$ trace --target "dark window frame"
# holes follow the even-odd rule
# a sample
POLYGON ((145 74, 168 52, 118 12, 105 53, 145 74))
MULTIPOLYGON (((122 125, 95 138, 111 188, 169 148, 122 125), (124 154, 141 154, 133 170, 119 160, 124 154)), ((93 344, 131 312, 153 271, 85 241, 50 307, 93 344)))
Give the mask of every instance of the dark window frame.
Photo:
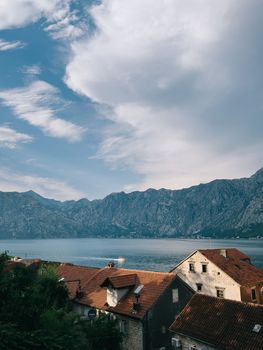
POLYGON ((202 263, 202 273, 207 273, 207 264, 202 263))
POLYGON ((257 298, 256 287, 252 287, 254 288, 251 288, 251 300, 253 301, 257 301, 257 298))
POLYGON ((189 272, 195 272, 195 264, 191 262, 189 262, 189 272))
POLYGON ((216 287, 216 295, 219 299, 220 298, 224 299, 225 297, 225 290, 224 288, 216 287))
POLYGON ((199 292, 203 291, 202 290, 203 284, 201 283, 196 283, 198 293, 199 292))

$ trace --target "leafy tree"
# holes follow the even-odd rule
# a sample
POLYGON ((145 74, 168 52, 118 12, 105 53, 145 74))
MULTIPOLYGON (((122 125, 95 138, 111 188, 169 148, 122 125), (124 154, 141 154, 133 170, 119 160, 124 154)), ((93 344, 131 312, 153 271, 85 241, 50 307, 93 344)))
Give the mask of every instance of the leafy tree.
POLYGON ((8 260, 9 256, 5 253, 0 255, 0 345, 1 350, 93 350, 118 350, 121 342, 121 335, 116 326, 116 321, 111 320, 103 316, 91 322, 80 320, 79 316, 72 311, 72 306, 68 296, 68 292, 64 284, 59 282, 54 268, 43 266, 37 269, 33 266, 26 266, 22 264, 11 264, 8 260))
POLYGON ((103 350, 118 350, 121 348, 120 345, 122 341, 122 335, 119 331, 117 325, 117 320, 105 314, 100 314, 99 318, 93 320, 92 323, 84 323, 84 328, 90 342, 91 349, 94 350, 100 349, 103 350))

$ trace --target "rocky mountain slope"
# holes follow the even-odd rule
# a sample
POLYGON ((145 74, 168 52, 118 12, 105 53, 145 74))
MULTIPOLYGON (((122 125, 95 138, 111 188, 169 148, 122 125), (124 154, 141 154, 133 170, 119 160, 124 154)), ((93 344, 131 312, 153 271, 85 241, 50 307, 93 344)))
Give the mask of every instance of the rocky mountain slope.
POLYGON ((146 191, 127 194, 123 192, 111 194, 101 200, 90 201, 86 199, 71 201, 61 202, 44 198, 31 191, 23 193, 9 192, 0 192, 0 238, 40 238, 75 237, 192 237, 205 236, 221 238, 232 237, 250 237, 263 236, 263 168, 249 178, 230 180, 217 180, 182 190, 150 189, 146 191))

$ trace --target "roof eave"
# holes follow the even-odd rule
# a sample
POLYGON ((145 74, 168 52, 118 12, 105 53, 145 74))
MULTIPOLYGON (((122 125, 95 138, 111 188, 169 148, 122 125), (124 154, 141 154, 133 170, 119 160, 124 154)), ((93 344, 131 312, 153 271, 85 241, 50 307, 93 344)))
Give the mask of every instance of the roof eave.
POLYGON ((195 336, 191 336, 188 334, 182 333, 171 329, 170 327, 169 330, 170 331, 176 334, 186 337, 190 338, 196 341, 201 342, 207 345, 212 346, 214 347, 218 345, 219 344, 214 343, 211 343, 202 339, 194 337, 195 336))

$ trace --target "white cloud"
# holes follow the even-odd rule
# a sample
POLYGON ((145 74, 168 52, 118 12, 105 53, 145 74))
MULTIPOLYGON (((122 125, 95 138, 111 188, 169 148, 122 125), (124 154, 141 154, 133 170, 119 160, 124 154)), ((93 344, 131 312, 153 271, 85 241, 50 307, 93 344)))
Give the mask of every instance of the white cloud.
POLYGON ((262 124, 262 113, 253 98, 261 100, 259 95, 261 79, 258 73, 261 69, 260 64, 255 72, 251 70, 256 59, 261 36, 257 31, 262 21, 262 4, 256 0, 240 2, 236 0, 231 1, 191 0, 187 1, 173 0, 105 0, 92 8, 91 14, 98 29, 92 37, 76 41, 72 44, 72 56, 66 70, 65 82, 75 91, 111 108, 111 115, 108 109, 104 116, 112 121, 112 126, 104 133, 104 140, 97 155, 114 166, 127 166, 144 177, 142 184, 129 185, 134 189, 140 187, 167 187, 178 188, 220 177, 232 177, 246 175, 262 165, 263 160, 261 135, 258 131, 262 124), (251 38, 247 37, 249 31, 251 38))
POLYGON ((73 39, 82 34, 83 26, 80 16, 75 10, 71 10, 72 0, 9 0, 0 2, 0 30, 22 27, 35 22, 42 18, 46 20, 44 25, 45 30, 49 32, 52 37, 56 39, 73 39))
POLYGON ((193 0, 185 2, 170 0, 163 1, 157 0, 153 4, 151 0, 136 0, 132 1, 111 0, 102 1, 101 5, 92 7, 91 13, 98 30, 92 39, 83 40, 72 45, 74 56, 67 68, 67 82, 75 90, 85 94, 99 102, 114 104, 129 102, 136 102, 147 99, 152 99, 156 94, 169 89, 183 80, 187 74, 206 71, 214 57, 210 57, 229 24, 229 17, 223 18, 225 12, 237 2, 233 1, 231 6, 228 0, 213 2, 206 0, 193 0), (84 75, 82 67, 86 67, 84 75))
POLYGON ((21 69, 22 73, 30 75, 40 75, 41 73, 41 67, 38 65, 32 65, 30 66, 25 66, 21 69))
POLYGON ((17 147, 19 143, 29 143, 33 141, 33 137, 29 135, 22 133, 20 133, 9 127, 10 126, 5 126, 0 126, 0 148, 6 148, 13 149, 17 147))
POLYGON ((73 40, 83 35, 86 30, 87 30, 86 26, 83 21, 82 22, 77 11, 70 11, 70 8, 68 8, 68 11, 64 14, 62 16, 54 17, 50 19, 49 23, 45 29, 45 31, 49 32, 51 36, 55 39, 62 39, 73 40))
POLYGON ((77 190, 63 181, 58 180, 53 178, 43 177, 16 172, 10 169, 4 168, 0 168, 0 190, 8 192, 14 191, 21 192, 32 190, 45 197, 52 198, 60 200, 66 200, 79 199, 85 197, 85 194, 77 190))
POLYGON ((80 141, 85 130, 85 129, 73 123, 56 117, 57 110, 62 108, 65 103, 59 96, 59 91, 53 86, 43 81, 35 81, 28 86, 0 91, 0 100, 2 100, 2 104, 12 109, 13 112, 17 117, 26 121, 30 124, 41 129, 46 134, 53 137, 66 139, 71 142, 80 141))
POLYGON ((6 51, 18 49, 24 48, 26 44, 24 42, 18 41, 8 41, 1 39, 0 40, 0 51, 6 51))

